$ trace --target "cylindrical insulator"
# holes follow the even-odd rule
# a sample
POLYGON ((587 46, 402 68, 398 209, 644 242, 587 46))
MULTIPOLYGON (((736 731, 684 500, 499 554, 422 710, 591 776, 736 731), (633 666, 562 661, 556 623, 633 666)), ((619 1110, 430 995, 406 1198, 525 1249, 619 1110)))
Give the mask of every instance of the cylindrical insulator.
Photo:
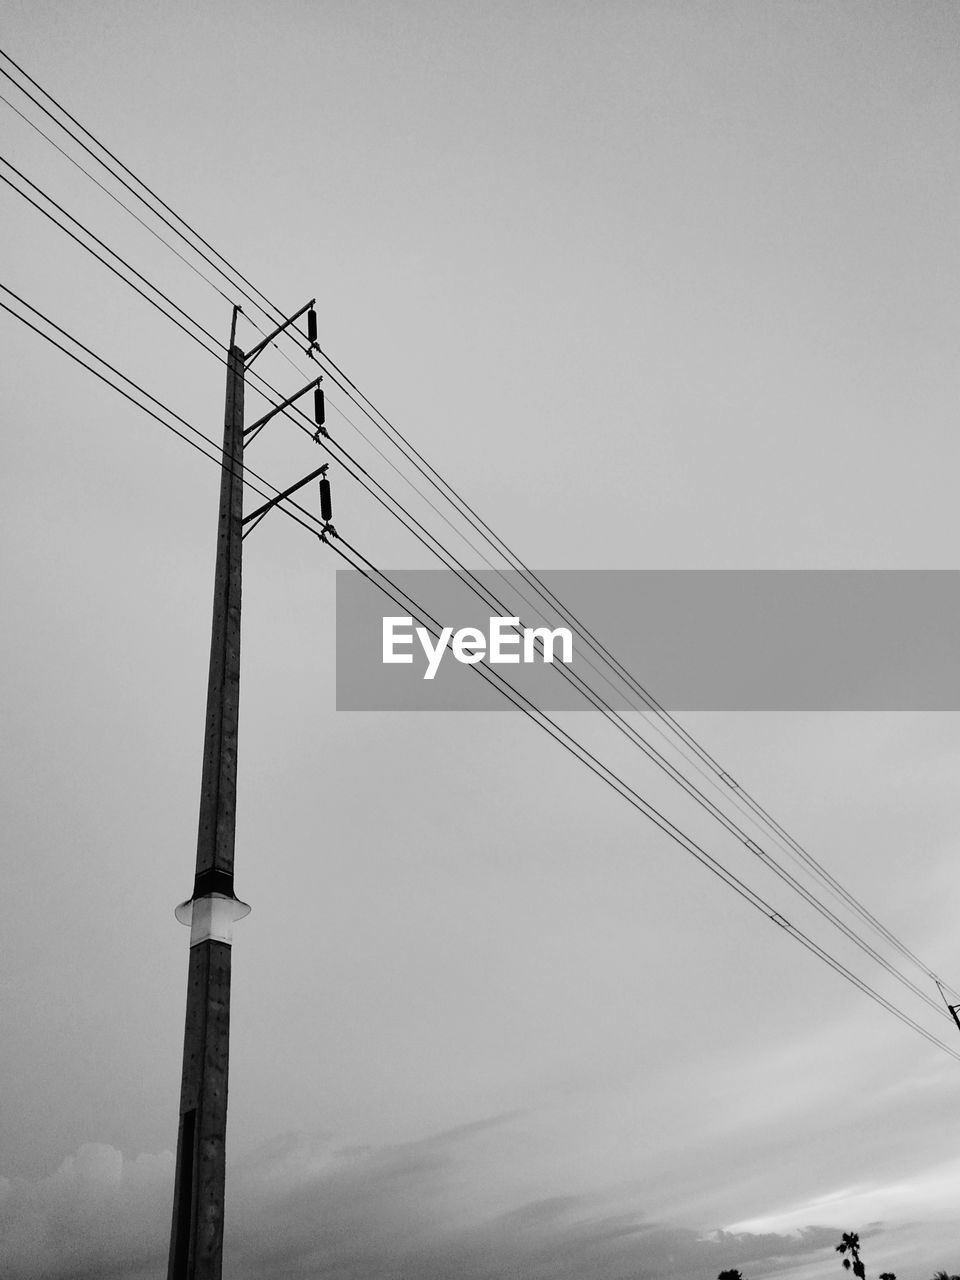
POLYGON ((324 391, 319 387, 315 388, 314 403, 314 410, 315 422, 318 426, 323 424, 325 420, 325 406, 324 391))
POLYGON ((317 319, 315 310, 310 309, 307 314, 308 339, 312 343, 317 341, 317 319))
POLYGON ((325 521, 330 521, 332 517, 331 489, 329 480, 325 476, 320 479, 319 485, 320 497, 320 506, 321 518, 325 521))

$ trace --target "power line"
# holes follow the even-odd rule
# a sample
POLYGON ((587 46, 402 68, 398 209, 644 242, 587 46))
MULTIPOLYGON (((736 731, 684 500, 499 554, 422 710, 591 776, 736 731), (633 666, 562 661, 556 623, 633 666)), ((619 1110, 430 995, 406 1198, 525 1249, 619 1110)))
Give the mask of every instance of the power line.
MULTIPOLYGON (((877 953, 874 948, 840 919, 753 840, 660 752, 575 673, 562 665, 553 669, 562 677, 575 684, 594 706, 678 784, 692 798, 782 879, 861 948, 870 954, 937 1012, 942 1013, 939 1004, 877 953)), ((402 514, 392 512, 424 546, 439 558, 476 594, 502 611, 507 607, 497 597, 491 596, 475 576, 391 494, 386 490, 337 442, 331 440, 323 447, 335 449, 351 461, 380 491, 383 497, 372 494, 381 505, 394 504, 402 514)), ((903 954, 907 955, 931 978, 938 982, 937 976, 874 917, 867 912, 869 920, 903 954)), ((830 887, 836 886, 850 905, 857 901, 827 873, 830 887)), ((347 467, 348 472, 372 493, 370 486, 347 467)), ((294 409, 304 417, 302 410, 294 409)))
POLYGON ((420 472, 469 522, 545 600, 556 609, 594 653, 605 660, 649 710, 664 722, 728 788, 741 798, 754 815, 773 835, 778 844, 800 860, 856 913, 933 981, 938 976, 909 948, 903 943, 811 854, 747 791, 738 785, 714 758, 558 598, 524 563, 457 492, 406 439, 321 349, 321 364, 326 360, 370 407, 368 412, 354 395, 350 397, 373 422, 375 413, 396 437, 420 472))
MULTIPOLYGON (((213 288, 223 300, 232 305, 231 299, 220 290, 209 277, 202 272, 179 251, 112 192, 33 121, 16 107, 5 95, 0 94, 0 99, 24 121, 110 198, 139 223, 144 229, 178 257, 185 265, 213 288)), ((0 74, 7 75, 0 67, 0 74)))
MULTIPOLYGON (((553 667, 556 673, 574 685, 608 720, 717 821, 816 910, 899 981, 910 989, 938 1015, 944 1015, 940 1005, 897 969, 754 841, 698 788, 678 770, 646 739, 588 685, 580 676, 562 665, 553 667)), ((333 450, 343 455, 338 459, 350 475, 389 511, 388 502, 400 510, 392 512, 423 545, 440 559, 483 602, 503 612, 507 607, 486 589, 473 572, 464 565, 391 494, 375 481, 346 450, 330 439, 323 446, 329 453, 333 450), (344 457, 364 474, 359 475, 344 461, 344 457), (381 492, 373 492, 368 480, 381 492)))
MULTIPOLYGON (((271 314, 246 290, 229 277, 222 269, 190 240, 147 200, 119 175, 100 157, 6 71, 0 67, 0 73, 103 168, 208 264, 233 288, 267 317, 271 314)), ((236 305, 212 280, 173 245, 140 217, 132 208, 113 193, 83 165, 73 157, 42 129, 0 93, 0 99, 83 174, 175 255, 190 269, 214 289, 222 299, 232 306, 236 305)), ((0 50, 0 56, 5 58, 50 101, 137 182, 153 195, 152 190, 135 175, 45 90, 40 87, 5 51, 0 50)), ((203 244, 208 242, 158 197, 154 195, 155 199, 165 208, 203 244)), ((246 317, 262 335, 263 330, 252 317, 246 317)), ((212 250, 228 266, 227 260, 212 250)), ((284 351, 282 357, 292 364, 284 351)), ((274 309, 278 315, 282 315, 278 308, 274 309)))
MULTIPOLYGON (((483 662, 476 667, 478 673, 608 785, 721 880, 874 1001, 933 1044, 960 1061, 960 1053, 950 1048, 903 1010, 873 988, 828 951, 773 908, 771 904, 650 803, 572 735, 566 732, 544 711, 483 662)), ((334 534, 339 545, 328 544, 401 607, 409 608, 419 621, 432 623, 436 638, 441 625, 346 540, 334 534), (389 584, 388 591, 376 577, 389 584)), ((224 462, 191 439, 22 316, 0 300, 1 307, 156 420, 219 466, 224 462)), ((5 291, 80 348, 215 448, 214 442, 118 370, 2 284, 5 291)), ((320 520, 292 501, 282 511, 324 542, 320 520)), ((255 478, 280 494, 279 490, 254 472, 255 478)), ((248 486, 266 496, 256 485, 248 486)))
MULTIPOLYGON (((255 292, 265 302, 279 315, 282 317, 282 313, 270 303, 268 299, 248 280, 242 274, 238 269, 234 267, 207 241, 142 180, 134 173, 107 147, 97 138, 74 116, 69 111, 35 80, 5 51, 0 48, 0 55, 10 63, 18 72, 25 79, 40 93, 50 102, 79 129, 87 137, 93 142, 103 151, 131 178, 140 186, 144 188, 167 212, 191 232, 192 235, 204 245, 226 266, 255 292)), ((31 95, 18 84, 14 78, 0 68, 0 72, 6 76, 20 91, 24 93, 60 127, 66 132, 70 133, 63 124, 59 121, 31 95)), ((92 152, 88 153, 110 172, 113 176, 117 176, 102 160, 92 152)), ((140 194, 128 187, 127 189, 150 208, 151 207, 140 194)), ((177 231, 177 234, 189 244, 190 242, 183 236, 181 232, 177 231)), ((216 268, 221 275, 224 274, 220 268, 216 268)), ((196 252, 198 252, 192 244, 189 246, 196 252)), ((151 208, 151 212, 157 212, 151 208)), ((169 227, 172 224, 166 223, 169 227)), ((80 140, 75 138, 76 142, 80 140)), ((269 314, 267 311, 263 314, 269 314)))
MULTIPOLYGON (((220 448, 215 441, 118 369, 40 311, 7 286, 0 282, 1 289, 62 336, 66 338, 86 354, 98 362, 216 451, 211 455, 203 446, 139 401, 127 391, 34 324, 0 299, 0 307, 144 412, 204 456, 209 458, 219 466, 224 465, 220 448)), ((244 484, 263 498, 277 497, 282 491, 247 465, 244 470, 244 484), (266 485, 266 490, 257 486, 266 485)), ((302 517, 313 518, 303 508, 297 507, 302 517)), ((298 518, 298 523, 304 524, 304 518, 298 518)), ((285 507, 280 507, 285 513, 290 514, 285 507)), ((312 531, 309 524, 304 525, 312 531)))
MULTIPOLYGON (((60 213, 157 295, 170 307, 197 329, 213 346, 204 342, 148 295, 67 226, 8 178, 0 173, 0 179, 34 208, 84 249, 141 297, 222 364, 227 365, 227 360, 222 353, 227 349, 210 331, 159 287, 101 239, 84 223, 66 210, 42 188, 4 157, 0 155, 0 163, 4 164, 60 213)), ((252 388, 269 401, 268 393, 280 395, 259 373, 251 371, 249 376, 261 385, 252 388)))
MULTIPOLYGON (((609 664, 611 668, 662 722, 672 730, 688 750, 692 750, 700 762, 712 771, 717 781, 711 785, 724 784, 735 793, 732 797, 734 805, 743 812, 743 804, 747 805, 753 815, 751 821, 757 820, 771 832, 776 843, 791 856, 800 858, 807 868, 823 882, 834 896, 839 896, 862 919, 881 934, 899 953, 916 965, 930 978, 937 980, 937 976, 851 893, 847 890, 747 792, 738 786, 718 763, 640 683, 597 639, 590 630, 573 615, 492 529, 449 483, 440 474, 339 367, 326 352, 320 349, 320 362, 328 374, 361 411, 403 455, 454 509, 460 517, 465 519, 537 592, 543 599, 559 610, 598 657, 609 664)), ((51 102, 89 138, 175 218, 197 239, 207 246, 228 268, 251 288, 276 315, 282 314, 277 307, 188 223, 168 205, 141 179, 30 76, 8 54, 2 53, 3 57, 31 84, 51 102)), ((136 191, 99 156, 48 110, 42 103, 5 71, 0 67, 0 72, 75 142, 166 225, 234 287, 238 287, 214 261, 194 244, 162 214, 158 212, 140 192, 136 191)), ((23 118, 73 163, 78 163, 64 151, 47 135, 18 111, 23 118)), ((240 289, 244 296, 266 315, 271 314, 245 290, 240 289)), ((442 514, 414 484, 414 489, 437 513, 442 514)), ((141 223, 143 221, 122 202, 118 202, 141 223)), ((103 187, 83 166, 79 166, 99 186, 103 187)), ((693 764, 698 772, 702 772, 699 764, 693 764)), ((452 528, 452 523, 442 516, 452 528)), ((408 477, 404 477, 407 482, 412 484, 408 477)), ((641 708, 634 708, 644 714, 641 708)), ((694 788, 700 796, 699 789, 694 788)), ((117 199, 108 191, 112 198, 117 199)))
MULTIPOLYGON (((191 338, 224 362, 224 358, 205 344, 172 315, 167 312, 156 302, 95 250, 8 178, 0 172, 0 179, 38 211, 106 267, 191 338)), ((10 162, 0 155, 0 163, 5 164, 98 244, 121 263, 135 276, 155 292, 221 349, 225 349, 211 333, 117 253, 24 175, 10 162)))
MULTIPOLYGON (((737 893, 859 989, 910 1027, 958 1060, 960 1055, 934 1036, 773 908, 766 900, 667 818, 577 740, 484 662, 473 665, 473 670, 498 688, 501 693, 646 817, 673 841, 688 852, 737 893)), ((339 534, 336 541, 329 543, 330 548, 360 572, 399 607, 410 613, 438 639, 441 624, 339 534), (340 549, 344 546, 358 559, 358 563, 340 549)))
MULTIPOLYGON (((216 293, 231 306, 237 306, 237 310, 244 314, 251 325, 262 335, 266 332, 251 316, 247 315, 227 295, 223 293, 210 277, 187 258, 168 240, 146 222, 126 203, 94 176, 89 169, 72 156, 33 121, 0 93, 0 99, 18 115, 22 120, 101 190, 150 234, 168 249, 192 271, 213 288, 216 293)), ((41 103, 4 71, 0 67, 0 74, 4 75, 13 84, 36 106, 58 125, 72 140, 76 142, 114 177, 122 183, 150 212, 159 217, 195 252, 200 252, 182 233, 158 213, 149 202, 120 178, 101 158, 97 156, 60 121, 55 118, 41 103)), ((201 257, 208 261, 227 283, 229 287, 236 289, 248 301, 269 318, 270 313, 263 308, 249 292, 239 286, 221 269, 201 252, 201 257)), ((113 158, 113 153, 95 138, 77 121, 78 126, 109 155, 113 158)), ((276 343, 270 343, 293 368, 298 367, 276 343)), ((205 244, 208 243, 186 223, 179 215, 173 214, 188 230, 205 244)), ((150 189, 118 160, 117 163, 139 183, 149 191, 150 189)), ((39 89, 72 120, 75 119, 44 90, 39 89)), ((4 51, 0 50, 0 56, 7 58, 15 66, 19 66, 4 51)), ((154 197, 172 213, 159 197, 154 197)), ((30 82, 36 84, 26 73, 22 72, 30 82)), ((282 315, 278 308, 274 308, 277 315, 282 315)), ((286 336, 293 337, 288 330, 286 336)))
MULTIPOLYGON (((218 347, 220 351, 225 350, 214 335, 184 310, 156 285, 150 281, 119 254, 93 233, 83 222, 76 218, 66 210, 46 192, 24 174, 8 160, 0 155, 0 162, 7 165, 17 176, 39 194, 61 213, 112 256, 122 263, 124 267, 156 293, 170 306, 197 328, 203 334, 218 347)), ((163 311, 153 299, 144 294, 133 282, 126 278, 110 263, 104 259, 80 239, 67 227, 46 210, 36 203, 29 195, 0 174, 0 180, 2 180, 41 213, 72 238, 99 261, 133 289, 150 304, 159 310, 176 324, 178 324, 177 320, 163 311)), ((407 480, 388 456, 363 432, 361 428, 344 413, 337 404, 332 404, 333 408, 357 433, 401 479, 407 480)), ((417 491, 423 499, 431 508, 450 528, 455 533, 466 541, 468 546, 484 559, 490 568, 500 573, 491 562, 487 559, 479 548, 462 534, 456 527, 446 514, 441 511, 419 488, 417 491)), ((280 394, 258 374, 250 374, 256 378, 271 391, 275 394, 280 394)), ((225 358, 216 351, 211 351, 222 363, 226 363, 225 358)), ((47 141, 53 141, 42 130, 38 130, 47 141)), ((188 336, 199 342, 195 335, 184 329, 188 336)), ((78 166, 87 176, 91 176, 83 166, 78 166)), ((536 608, 529 600, 520 593, 531 607, 536 608)), ((7 99, 0 95, 0 100, 6 101, 10 105, 7 99)), ((120 205, 129 212, 131 212, 126 205, 120 205)), ((341 386, 338 380, 334 378, 337 385, 341 386)), ((61 148, 56 147, 65 155, 61 148)), ((596 667, 593 668, 602 675, 596 667)), ((101 183, 96 184, 102 187, 101 183)), ((32 123, 28 119, 27 123, 32 123)))
MULTIPOLYGON (((662 769, 690 796, 726 828, 729 833, 733 834, 743 842, 745 846, 765 863, 776 874, 828 919, 860 947, 873 957, 899 980, 913 990, 933 1008, 940 1012, 939 1006, 922 992, 918 987, 885 960, 876 950, 863 940, 859 934, 852 930, 827 907, 823 904, 792 875, 787 871, 770 855, 758 845, 734 822, 699 789, 695 784, 691 782, 655 748, 618 713, 590 686, 579 677, 564 667, 559 667, 556 671, 570 682, 575 684, 589 701, 600 710, 614 725, 637 745, 651 759, 662 769)), ((409 531, 413 532, 420 542, 440 558, 442 562, 446 564, 448 568, 455 568, 460 571, 457 575, 469 586, 473 584, 471 588, 475 591, 480 585, 478 579, 449 552, 437 538, 433 535, 391 494, 385 489, 346 450, 335 441, 331 441, 331 446, 339 453, 346 457, 352 464, 352 468, 347 466, 348 473, 356 480, 383 505, 396 518, 406 525, 409 531), (367 479, 362 479, 353 468, 357 468, 367 479), (379 491, 380 497, 371 487, 371 483, 379 491), (399 510, 392 510, 388 503, 399 510), (387 498, 387 503, 383 501, 383 498, 387 498), (415 529, 421 530, 418 534, 415 529), (449 563, 452 557, 453 564, 449 563), (411 527, 416 524, 416 529, 411 527), (462 575, 467 574, 467 579, 462 575), (466 582, 468 577, 471 582, 466 582), (425 539, 429 539, 429 544, 425 539)), ((86 234, 120 262, 134 275, 160 296, 166 302, 183 316, 213 342, 218 343, 213 335, 191 316, 181 308, 166 294, 139 272, 128 262, 108 246, 87 227, 77 219, 70 214, 51 197, 28 178, 8 160, 2 160, 17 176, 45 199, 86 234)), ((122 275, 112 264, 108 262, 81 240, 76 235, 40 206, 28 195, 17 187, 7 179, 0 175, 3 180, 28 201, 32 205, 52 221, 95 257, 99 261, 132 287, 139 294, 170 319, 192 338, 222 362, 225 361, 219 350, 215 351, 209 348, 192 333, 188 330, 173 316, 164 311, 153 299, 149 297, 131 281, 122 275)), ((900 950, 901 954, 907 954, 918 963, 912 952, 907 951, 889 931, 877 921, 875 917, 870 917, 871 922, 900 950)), ((838 885, 847 900, 856 906, 856 900, 838 885)), ((338 386, 348 394, 350 394, 339 378, 331 375, 338 386)), ((590 665, 602 678, 606 679, 593 662, 588 660, 590 665)), ((926 966, 920 964, 925 973, 939 981, 926 966)), ((338 370, 344 381, 356 390, 353 383, 338 370)), ((520 595, 531 607, 536 608, 529 599, 520 591, 520 595)), ((830 877, 832 883, 828 886, 836 897, 836 891, 832 886, 837 883, 830 877)), ((426 499, 431 507, 437 514, 441 514, 433 503, 426 499)), ((494 597, 495 604, 504 609, 504 605, 494 597)), ((481 587, 481 593, 486 595, 488 602, 491 597, 481 587)), ((266 384, 269 390, 275 394, 279 394, 275 389, 266 384)), ((531 575, 538 585, 542 585, 535 575, 531 575)), ((694 763, 696 770, 702 774, 702 770, 694 763)), ((385 457, 381 450, 376 450, 381 457, 385 457)), ((785 851, 794 856, 788 847, 785 851)), ((737 807, 743 812, 742 806, 738 804, 737 807)), ((778 833, 774 832, 775 840, 778 833)), ((782 841, 777 842, 783 847, 782 841)), ((350 397, 356 401, 355 397, 350 397)))

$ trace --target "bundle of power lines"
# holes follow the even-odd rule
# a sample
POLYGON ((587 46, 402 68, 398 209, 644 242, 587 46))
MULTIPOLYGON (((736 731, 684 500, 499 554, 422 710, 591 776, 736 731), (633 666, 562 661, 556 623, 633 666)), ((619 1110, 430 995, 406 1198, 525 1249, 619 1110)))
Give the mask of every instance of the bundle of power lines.
MULTIPOLYGON (((433 514, 507 584, 506 570, 516 574, 527 589, 518 593, 534 618, 560 617, 576 636, 594 683, 562 664, 552 666, 606 721, 721 828, 869 960, 893 978, 910 997, 949 1022, 952 1012, 944 992, 960 993, 933 971, 748 793, 564 604, 352 381, 321 346, 309 343, 297 329, 287 329, 280 338, 317 363, 351 411, 334 402, 332 407, 433 514), (679 768, 599 690, 613 690, 684 763, 679 768), (784 855, 819 888, 815 893, 777 855, 784 855), (821 898, 823 892, 858 922, 856 928, 821 898), (938 986, 944 1003, 935 1000, 928 985, 938 986), (397 465, 398 460, 413 472, 415 480, 397 465)), ((7 54, 0 50, 6 90, 0 100, 231 305, 238 306, 261 336, 283 321, 285 313, 7 54)), ((472 669, 576 759, 728 887, 873 1001, 958 1061, 960 1054, 781 912, 717 856, 658 809, 616 771, 492 667, 482 662, 472 669)), ((6 157, 0 156, 2 181, 211 356, 226 365, 228 348, 167 294, 45 192, 6 157)), ((218 466, 223 463, 219 444, 2 282, 4 310, 218 466)), ((316 432, 314 419, 293 404, 280 410, 477 598, 504 617, 514 614, 412 511, 333 437, 316 432)), ((333 552, 436 638, 442 624, 342 535, 322 538, 333 552)), ((324 521, 289 497, 277 507, 308 533, 321 539, 324 521)), ((276 498, 282 490, 246 465, 243 483, 264 499, 276 498)), ((250 370, 252 385, 273 407, 283 406, 284 396, 264 378, 250 370)))

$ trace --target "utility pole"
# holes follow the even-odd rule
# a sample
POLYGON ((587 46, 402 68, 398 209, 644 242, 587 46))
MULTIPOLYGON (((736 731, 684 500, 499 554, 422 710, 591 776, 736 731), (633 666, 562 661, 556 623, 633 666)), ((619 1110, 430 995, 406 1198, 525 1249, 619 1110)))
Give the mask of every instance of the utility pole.
MULTIPOLYGON (((275 416, 311 388, 315 390, 315 422, 323 435, 323 396, 317 378, 244 431, 245 372, 256 356, 276 337, 307 311, 309 354, 316 343, 316 315, 310 302, 245 355, 235 342, 238 307, 233 312, 227 368, 218 532, 195 881, 191 898, 176 908, 176 916, 191 929, 179 1122, 168 1280, 221 1280, 223 1235, 232 925, 251 911, 234 893, 234 864, 240 670, 244 436, 252 438, 275 416)), ((247 517, 256 525, 271 508, 322 472, 321 503, 329 512, 329 484, 324 466, 247 517)))
POLYGON ((177 909, 177 917, 191 928, 179 1126, 168 1280, 221 1280, 223 1228, 232 923, 250 911, 234 894, 234 855, 240 666, 243 465, 244 354, 234 342, 237 314, 234 310, 228 359, 218 533, 196 869, 192 898, 177 909))

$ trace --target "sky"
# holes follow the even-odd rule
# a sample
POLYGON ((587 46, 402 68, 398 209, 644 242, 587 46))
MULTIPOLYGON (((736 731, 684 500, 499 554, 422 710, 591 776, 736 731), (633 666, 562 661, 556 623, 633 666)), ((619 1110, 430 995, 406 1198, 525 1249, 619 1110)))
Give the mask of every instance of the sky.
MULTIPOLYGON (((960 12, 948 3, 224 3, 145 5, 7 0, 0 46, 286 312, 316 296, 321 346, 530 566, 543 569, 955 569, 956 561, 960 12)), ((890 1015, 725 887, 519 714, 336 711, 335 557, 275 513, 246 542, 236 890, 254 909, 234 933, 225 1272, 234 1278, 707 1280, 734 1266, 750 1280, 837 1275, 840 1232, 860 1231, 869 1275, 958 1271, 957 1060, 890 1015)), ((177 1121, 188 937, 172 913, 192 888, 219 471, 3 311, 3 466, 0 470, 3 680, 0 1019, 0 1271, 11 1280, 165 1276, 177 1121)), ((960 983, 954 916, 960 720, 953 713, 684 712, 683 725, 931 970, 960 983)), ((223 368, 3 184, 2 282, 215 438, 223 418, 223 368)), ((31 128, 13 106, 89 163, 4 79, 1 153, 225 342, 235 294, 192 254, 188 265, 31 128)), ((562 719, 639 790, 954 1052, 957 1031, 804 907, 593 714, 562 719)), ((330 432, 475 566, 476 556, 410 486, 407 466, 331 386, 330 432)), ((429 568, 426 554, 333 465, 336 528, 379 566, 429 568)), ((319 465, 313 445, 277 421, 252 445, 248 461, 283 486, 319 465)), ((288 395, 310 377, 269 350, 257 367, 288 395)), ((242 316, 236 340, 252 347, 257 333, 242 316)))

